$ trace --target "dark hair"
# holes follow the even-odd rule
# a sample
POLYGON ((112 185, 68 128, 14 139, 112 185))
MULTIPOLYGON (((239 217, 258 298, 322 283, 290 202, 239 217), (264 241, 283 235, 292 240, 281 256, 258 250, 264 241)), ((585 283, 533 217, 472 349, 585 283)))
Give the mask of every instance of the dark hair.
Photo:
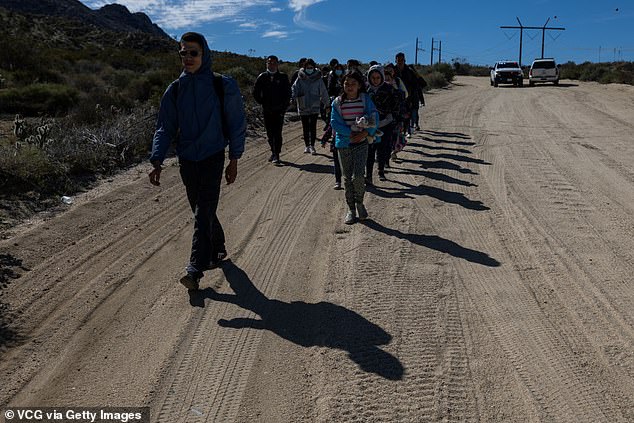
POLYGON ((274 55, 269 55, 268 57, 267 55, 267 60, 272 60, 279 61, 278 57, 274 55))
POLYGON ((369 66, 373 66, 379 64, 377 61, 373 60, 369 62, 369 66))
POLYGON ((311 58, 309 58, 305 60, 304 67, 311 65, 314 67, 316 67, 316 62, 311 58))
POLYGON ((183 34, 180 40, 180 43, 187 42, 194 42, 198 44, 202 48, 204 47, 205 43, 204 38, 201 34, 194 32, 188 32, 184 34, 183 34))
POLYGON ((395 56, 395 58, 402 57, 404 58, 405 56, 406 55, 402 52, 398 52, 395 56))
POLYGON ((348 59, 347 61, 347 65, 353 67, 359 67, 361 64, 358 60, 354 59, 348 59))
MULTIPOLYGON (((365 81, 363 75, 359 71, 355 70, 349 70, 344 73, 342 80, 343 84, 347 78, 351 78, 357 81, 359 86, 359 93, 363 93, 366 92, 366 86, 365 81)), ((342 96, 342 100, 348 99, 344 90, 342 96)))
POLYGON ((299 64, 301 68, 303 65, 308 59, 304 57, 303 57, 299 59, 298 64, 299 64))
POLYGON ((334 58, 332 58, 329 63, 330 66, 333 67, 334 67, 339 64, 339 63, 338 59, 334 58))

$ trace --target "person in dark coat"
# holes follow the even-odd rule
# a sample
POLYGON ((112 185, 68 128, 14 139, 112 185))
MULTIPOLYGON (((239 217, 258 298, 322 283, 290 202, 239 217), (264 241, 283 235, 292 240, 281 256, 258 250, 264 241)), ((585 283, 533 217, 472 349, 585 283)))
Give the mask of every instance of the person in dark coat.
POLYGON ((276 56, 272 55, 267 57, 266 66, 268 70, 260 74, 256 80, 253 90, 253 95, 256 102, 261 105, 263 110, 264 122, 271 151, 271 156, 269 161, 275 164, 279 164, 282 145, 282 130, 284 122, 284 115, 290 103, 291 93, 291 86, 288 76, 284 73, 280 72, 278 67, 279 61, 276 56))

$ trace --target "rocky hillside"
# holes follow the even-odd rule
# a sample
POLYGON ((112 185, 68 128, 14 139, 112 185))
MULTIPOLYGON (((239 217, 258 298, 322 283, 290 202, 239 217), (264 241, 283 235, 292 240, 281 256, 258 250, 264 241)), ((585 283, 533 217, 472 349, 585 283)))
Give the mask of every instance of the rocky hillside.
POLYGON ((79 21, 83 24, 97 27, 101 29, 119 32, 140 32, 166 38, 170 37, 157 25, 152 23, 149 17, 143 13, 132 13, 124 6, 116 4, 107 5, 97 10, 90 9, 78 0, 0 0, 0 6, 8 10, 22 14, 52 16, 79 21))

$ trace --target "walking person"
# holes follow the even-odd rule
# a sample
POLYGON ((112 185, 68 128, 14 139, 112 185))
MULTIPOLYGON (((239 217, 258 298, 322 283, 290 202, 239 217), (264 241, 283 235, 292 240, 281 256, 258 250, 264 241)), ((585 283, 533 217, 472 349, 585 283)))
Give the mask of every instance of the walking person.
POLYGON ((374 142, 369 147, 365 180, 366 185, 373 186, 372 178, 374 164, 376 159, 378 166, 378 175, 380 181, 386 181, 385 169, 389 161, 396 123, 396 117, 400 110, 400 97, 398 91, 390 84, 385 81, 383 66, 375 65, 369 69, 367 78, 368 80, 367 91, 375 106, 379 114, 378 129, 382 134, 380 138, 376 137, 374 142))
POLYGON ((355 71, 347 71, 343 79, 344 92, 333 101, 332 110, 331 125, 336 134, 335 143, 341 164, 344 181, 345 194, 348 211, 345 217, 344 223, 349 224, 355 223, 356 219, 364 220, 368 218, 368 212, 363 203, 365 191, 364 174, 367 161, 368 149, 368 137, 376 134, 376 123, 379 117, 373 102, 365 91, 365 83, 362 75, 355 71), (370 124, 365 128, 357 125, 362 119, 368 122, 374 122, 374 125, 370 124))
MULTIPOLYGON (((403 150, 406 144, 407 140, 405 136, 406 132, 404 124, 409 116, 409 111, 407 110, 406 99, 408 95, 407 89, 401 79, 395 75, 395 65, 389 62, 384 68, 384 74, 386 83, 390 84, 397 90, 399 106, 397 113, 393 115, 396 121, 395 124, 395 128, 392 140, 391 153, 390 160, 398 160, 397 153, 403 150)), ((386 166, 389 167, 389 160, 386 166)))
POLYGON ((246 129, 246 118, 241 94, 235 80, 212 72, 211 66, 212 58, 207 42, 201 34, 189 32, 182 36, 179 44, 183 70, 178 79, 169 85, 161 100, 156 130, 153 139, 150 161, 154 167, 149 176, 151 184, 159 186, 163 162, 170 144, 178 135, 177 152, 182 180, 185 186, 187 197, 194 216, 194 230, 189 264, 180 282, 189 289, 198 289, 204 271, 217 267, 227 255, 224 232, 216 213, 219 200, 223 169, 227 185, 236 181, 238 160, 244 152, 246 129), (229 145, 229 163, 224 170, 225 148, 229 145))
POLYGON ((269 161, 275 164, 280 164, 280 157, 282 146, 282 130, 284 123, 284 115, 290 103, 291 93, 291 87, 289 79, 287 75, 279 71, 279 61, 276 56, 271 55, 267 57, 266 65, 267 70, 259 75, 254 85, 253 92, 253 97, 258 104, 262 105, 264 121, 268 140, 271 150, 271 156, 269 161))
POLYGON ((400 52, 395 55, 396 63, 396 75, 402 80, 406 87, 408 92, 407 102, 407 106, 410 117, 405 123, 408 136, 411 136, 413 127, 413 122, 418 122, 418 112, 420 101, 420 94, 422 91, 419 86, 420 82, 417 72, 409 65, 405 64, 405 57, 404 53, 400 52))
POLYGON ((300 69, 297 80, 292 86, 292 98, 296 101, 298 113, 301 118, 305 148, 304 152, 315 155, 316 151, 314 147, 317 136, 317 122, 320 112, 321 104, 328 106, 329 100, 326 87, 321 77, 321 72, 317 68, 313 59, 307 59, 304 68, 300 69))
MULTIPOLYGON (((342 190, 342 175, 340 162, 335 142, 336 134, 334 132, 330 123, 331 118, 332 108, 329 106, 328 125, 321 139, 321 144, 324 148, 328 142, 333 156, 334 171, 335 177, 335 184, 333 188, 336 190, 342 190)), ((343 85, 344 66, 338 62, 333 66, 333 70, 329 74, 327 87, 330 103, 337 97, 343 93, 343 85)), ((335 61, 338 59, 332 59, 331 62, 335 61)))

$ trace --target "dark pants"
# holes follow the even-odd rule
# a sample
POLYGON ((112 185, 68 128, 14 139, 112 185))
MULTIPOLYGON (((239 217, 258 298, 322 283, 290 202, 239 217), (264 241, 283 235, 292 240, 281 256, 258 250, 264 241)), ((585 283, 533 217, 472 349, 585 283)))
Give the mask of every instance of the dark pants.
POLYGON ((391 123, 381 129, 383 135, 379 143, 374 143, 369 146, 368 157, 366 167, 366 177, 372 178, 373 170, 375 159, 378 164, 378 169, 380 173, 383 173, 385 168, 388 163, 392 148, 393 136, 394 138, 395 123, 391 123))
POLYGON ((282 130, 284 122, 284 111, 278 112, 264 111, 263 113, 265 126, 270 147, 273 155, 280 156, 282 145, 282 130))
POLYGON ((220 190, 224 167, 225 154, 223 150, 202 161, 196 162, 180 159, 180 174, 186 189, 188 199, 195 218, 190 261, 186 271, 194 273, 201 273, 209 268, 211 259, 221 252, 225 252, 225 237, 223 229, 216 215, 219 200, 220 190))
POLYGON ((309 115, 302 115, 301 119, 303 130, 303 134, 306 147, 315 145, 316 135, 317 126, 318 114, 313 114, 309 115))
POLYGON ((336 147, 333 147, 332 152, 333 150, 334 169, 336 182, 341 183, 342 177, 341 165, 338 153, 336 147))

